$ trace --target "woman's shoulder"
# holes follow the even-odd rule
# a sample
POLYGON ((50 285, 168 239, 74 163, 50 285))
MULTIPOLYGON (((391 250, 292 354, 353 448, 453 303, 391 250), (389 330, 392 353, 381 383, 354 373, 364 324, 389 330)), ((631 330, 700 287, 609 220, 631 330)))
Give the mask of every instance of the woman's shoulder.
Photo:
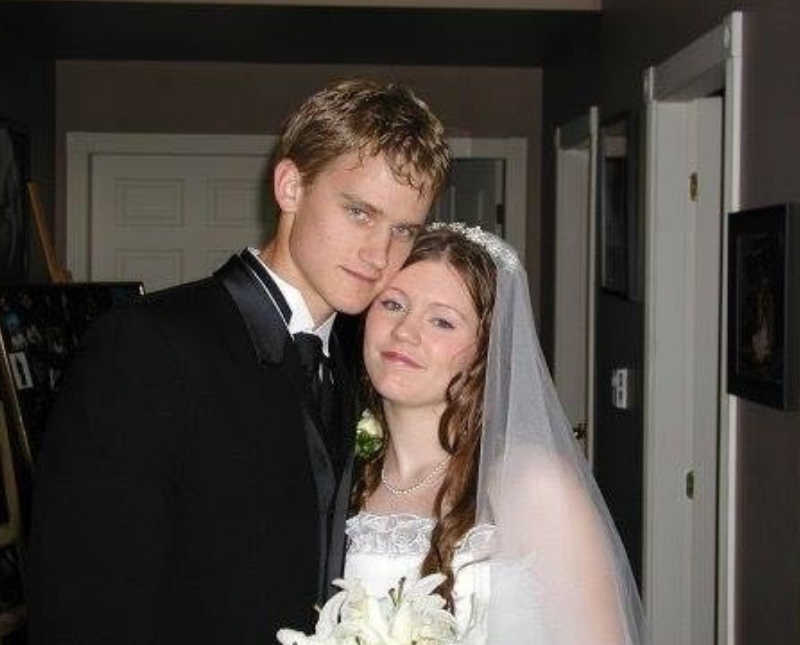
POLYGON ((476 525, 470 528, 456 545, 456 554, 468 554, 472 556, 482 556, 490 553, 497 528, 493 525, 484 523, 476 525))

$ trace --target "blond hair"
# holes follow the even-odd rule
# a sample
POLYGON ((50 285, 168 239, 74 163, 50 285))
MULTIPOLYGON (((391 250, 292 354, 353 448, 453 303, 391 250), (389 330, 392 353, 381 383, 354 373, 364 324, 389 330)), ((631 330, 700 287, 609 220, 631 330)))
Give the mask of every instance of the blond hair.
POLYGON ((298 168, 305 184, 310 185, 326 165, 341 155, 356 152, 361 157, 383 155, 396 179, 435 199, 445 183, 450 164, 450 153, 441 123, 426 104, 407 87, 393 83, 384 84, 365 79, 350 79, 333 84, 312 95, 286 121, 272 157, 272 168, 283 159, 291 159, 298 168))

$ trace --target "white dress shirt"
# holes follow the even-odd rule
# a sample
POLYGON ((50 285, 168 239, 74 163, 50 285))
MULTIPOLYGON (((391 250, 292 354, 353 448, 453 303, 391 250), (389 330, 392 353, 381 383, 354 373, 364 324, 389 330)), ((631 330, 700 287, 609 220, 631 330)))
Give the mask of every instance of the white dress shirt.
POLYGON ((322 351, 326 357, 330 356, 329 351, 329 341, 334 321, 336 316, 336 312, 332 313, 322 324, 315 328, 313 319, 302 293, 295 287, 279 276, 268 266, 264 263, 259 254, 259 250, 254 248, 247 249, 257 258, 278 287, 292 313, 291 317, 287 324, 288 332, 292 335, 301 332, 313 333, 319 337, 322 343, 322 351))

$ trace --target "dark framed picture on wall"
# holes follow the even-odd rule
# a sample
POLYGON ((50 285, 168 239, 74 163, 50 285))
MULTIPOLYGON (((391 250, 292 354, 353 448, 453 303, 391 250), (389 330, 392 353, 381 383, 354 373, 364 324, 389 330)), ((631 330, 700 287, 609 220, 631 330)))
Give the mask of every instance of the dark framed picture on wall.
POLYGON ((600 129, 598 169, 597 200, 599 232, 599 275, 601 288, 631 300, 641 301, 642 297, 641 267, 642 263, 640 237, 641 224, 638 217, 638 135, 637 116, 631 112, 604 122, 600 129))
POLYGON ((787 203, 729 214, 728 255, 728 392, 749 400, 780 409, 796 410, 800 401, 800 286, 800 203, 787 203))

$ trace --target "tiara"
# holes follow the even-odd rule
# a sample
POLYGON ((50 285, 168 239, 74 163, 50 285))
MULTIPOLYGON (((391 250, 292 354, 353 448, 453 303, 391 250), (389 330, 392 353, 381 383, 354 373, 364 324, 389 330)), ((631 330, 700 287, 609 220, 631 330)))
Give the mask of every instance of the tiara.
POLYGON ((484 230, 478 226, 468 226, 462 222, 433 222, 426 227, 427 231, 447 230, 461 235, 486 250, 498 268, 504 268, 510 270, 520 267, 520 262, 517 254, 510 245, 496 235, 484 230))

